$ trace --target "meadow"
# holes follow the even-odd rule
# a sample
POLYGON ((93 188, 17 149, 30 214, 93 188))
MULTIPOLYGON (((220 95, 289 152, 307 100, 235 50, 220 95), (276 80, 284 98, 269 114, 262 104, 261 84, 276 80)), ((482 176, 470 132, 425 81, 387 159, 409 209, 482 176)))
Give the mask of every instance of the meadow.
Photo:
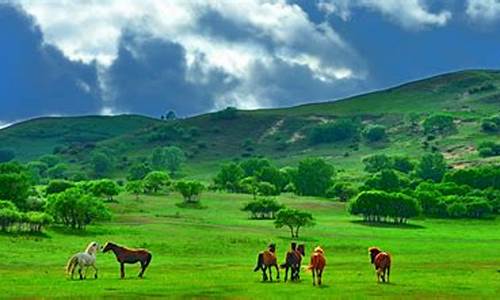
POLYGON ((304 299, 325 298, 365 298, 369 297, 400 298, 434 298, 447 299, 496 298, 500 293, 500 251, 499 220, 461 220, 415 219, 405 226, 386 225, 370 226, 347 214, 345 204, 318 198, 283 194, 277 199, 287 206, 307 210, 316 218, 316 226, 302 229, 299 241, 306 243, 306 261, 313 246, 320 245, 324 247, 327 259, 323 287, 313 287, 310 273, 302 270, 300 282, 261 282, 261 274, 253 271, 258 253, 271 241, 277 244, 278 259, 282 261, 291 241, 287 229, 275 229, 271 220, 250 220, 241 207, 252 198, 248 195, 205 192, 201 197, 202 209, 182 208, 176 205, 183 199, 175 193, 168 195, 141 196, 140 200, 123 192, 118 198, 118 203, 109 204, 114 216, 111 221, 92 225, 82 232, 53 227, 38 235, 0 233, 0 298, 14 298, 71 297, 88 299, 106 297, 148 298, 153 297, 184 298, 208 298, 267 299, 290 298, 304 299), (65 275, 64 266, 71 255, 84 250, 85 246, 94 240, 102 244, 109 241, 132 247, 145 247, 153 252, 153 260, 143 279, 138 279, 139 265, 126 266, 126 279, 119 280, 119 266, 112 254, 98 253, 99 278, 95 280, 91 269, 87 280, 69 280, 65 275), (393 254, 393 265, 390 284, 377 284, 373 267, 370 263, 367 248, 375 245, 393 254))

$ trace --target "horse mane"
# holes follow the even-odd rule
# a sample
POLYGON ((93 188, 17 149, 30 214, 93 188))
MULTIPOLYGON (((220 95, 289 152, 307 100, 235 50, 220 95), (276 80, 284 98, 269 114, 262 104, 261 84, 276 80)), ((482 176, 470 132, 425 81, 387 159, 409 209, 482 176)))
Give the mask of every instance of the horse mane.
POLYGON ((89 253, 91 248, 92 248, 94 244, 96 244, 98 243, 94 241, 90 243, 89 243, 85 250, 86 253, 89 253))
POLYGON ((324 250, 319 246, 317 246, 314 250, 315 253, 319 253, 324 254, 324 250))
POLYGON ((369 247, 368 250, 370 253, 376 252, 378 253, 383 252, 379 249, 381 248, 375 247, 369 247))

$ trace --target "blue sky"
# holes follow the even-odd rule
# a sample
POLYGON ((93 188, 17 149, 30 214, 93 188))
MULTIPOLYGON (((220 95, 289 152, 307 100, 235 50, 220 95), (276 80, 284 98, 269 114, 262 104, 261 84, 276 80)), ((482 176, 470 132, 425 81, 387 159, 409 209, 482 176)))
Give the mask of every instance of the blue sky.
POLYGON ((340 98, 390 86, 439 73, 472 68, 500 69, 500 0, 279 0, 163 1, 159 0, 55 1, 18 0, 0 2, 0 126, 38 116, 137 113, 157 117, 171 108, 183 117, 233 106, 246 109, 285 106, 340 98))

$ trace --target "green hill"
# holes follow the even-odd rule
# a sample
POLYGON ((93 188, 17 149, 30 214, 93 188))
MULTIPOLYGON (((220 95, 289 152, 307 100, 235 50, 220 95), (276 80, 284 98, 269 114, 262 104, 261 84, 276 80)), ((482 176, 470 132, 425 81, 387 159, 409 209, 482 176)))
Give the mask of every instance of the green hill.
POLYGON ((34 159, 43 154, 57 152, 77 168, 88 169, 89 155, 94 151, 106 149, 117 162, 115 177, 123 177, 128 167, 133 161, 146 159, 156 146, 178 145, 187 153, 188 160, 183 172, 187 176, 205 179, 211 177, 222 162, 256 156, 265 156, 271 158, 280 166, 292 164, 307 156, 321 156, 329 160, 340 169, 349 170, 352 177, 362 170, 361 158, 376 153, 403 154, 418 157, 426 151, 441 151, 455 168, 470 164, 499 163, 500 157, 483 158, 478 155, 477 146, 482 141, 499 140, 499 134, 481 132, 481 119, 500 113, 500 71, 475 70, 458 72, 436 76, 387 89, 332 102, 310 104, 287 108, 246 111, 225 111, 170 121, 164 121, 141 116, 127 115, 111 117, 95 116, 85 117, 43 118, 28 121, 0 130, 1 147, 15 150, 17 160, 26 161, 34 159), (383 142, 368 143, 362 139, 328 143, 312 144, 309 138, 311 130, 316 126, 343 118, 349 118, 359 123, 362 128, 375 124, 387 127, 388 139, 383 142), (444 114, 452 116, 458 130, 452 134, 431 136, 422 132, 420 124, 431 114, 444 114))

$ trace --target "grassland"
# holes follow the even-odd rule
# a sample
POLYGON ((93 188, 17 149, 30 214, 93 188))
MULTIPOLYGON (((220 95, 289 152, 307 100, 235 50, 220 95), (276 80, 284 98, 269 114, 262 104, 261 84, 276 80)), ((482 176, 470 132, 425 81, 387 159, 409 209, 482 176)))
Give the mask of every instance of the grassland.
POLYGON ((414 220, 406 227, 378 227, 361 224, 357 218, 348 215, 343 204, 320 199, 282 195, 279 200, 289 206, 308 210, 314 214, 318 225, 303 230, 300 241, 305 242, 307 257, 312 247, 319 244, 325 248, 328 263, 324 276, 324 287, 312 287, 310 273, 303 273, 300 283, 262 283, 260 274, 252 272, 257 254, 271 241, 276 242, 280 261, 290 242, 287 229, 274 229, 271 221, 250 220, 240 209, 245 202, 250 200, 250 196, 219 193, 205 193, 201 199, 205 209, 184 209, 175 205, 182 199, 177 195, 144 196, 137 202, 132 195, 122 194, 118 197, 119 203, 111 205, 115 218, 110 222, 90 226, 86 232, 71 232, 54 227, 41 236, 15 236, 6 233, 0 234, 0 298, 19 298, 56 297, 65 298, 138 297, 272 299, 354 298, 381 297, 387 298, 446 299, 497 298, 500 293, 500 238, 498 234, 500 220, 414 220), (83 281, 66 279, 63 268, 68 258, 74 253, 82 250, 92 239, 102 243, 109 240, 133 247, 144 247, 153 251, 153 260, 144 280, 136 278, 139 266, 127 266, 127 279, 119 280, 119 267, 112 254, 98 254, 97 261, 101 278, 83 281), (377 284, 373 268, 369 263, 367 247, 377 245, 392 253, 394 262, 390 284, 377 284))

